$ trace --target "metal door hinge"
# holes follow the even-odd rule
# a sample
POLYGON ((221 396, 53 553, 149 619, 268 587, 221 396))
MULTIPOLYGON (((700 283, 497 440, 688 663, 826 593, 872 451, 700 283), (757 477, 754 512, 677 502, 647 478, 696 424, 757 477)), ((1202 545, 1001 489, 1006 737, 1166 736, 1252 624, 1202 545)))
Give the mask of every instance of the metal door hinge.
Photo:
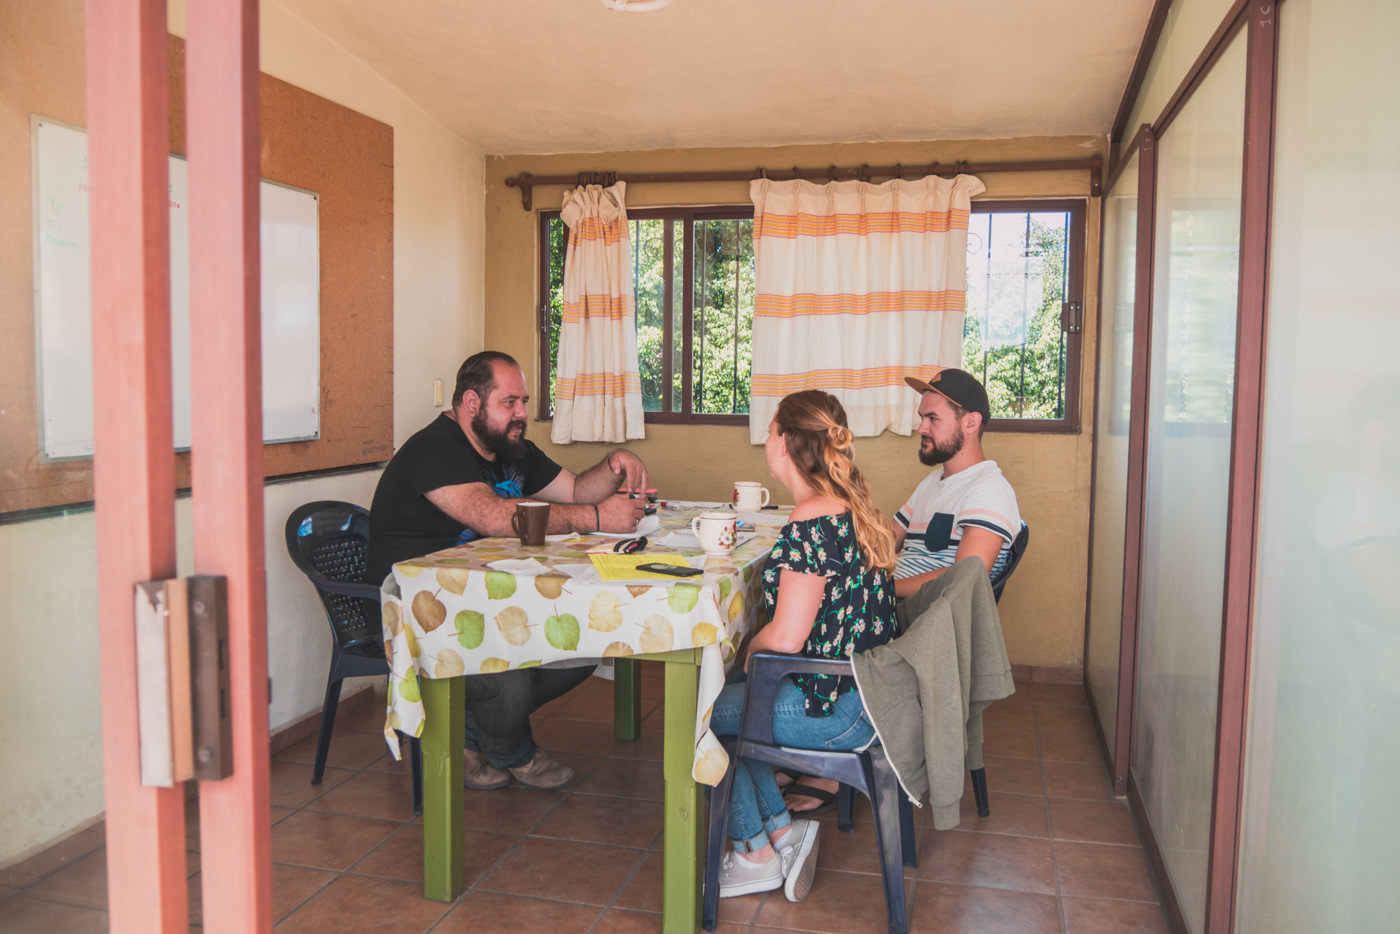
POLYGON ((1077 302, 1062 302, 1062 330, 1068 333, 1081 333, 1083 324, 1083 303, 1077 302))

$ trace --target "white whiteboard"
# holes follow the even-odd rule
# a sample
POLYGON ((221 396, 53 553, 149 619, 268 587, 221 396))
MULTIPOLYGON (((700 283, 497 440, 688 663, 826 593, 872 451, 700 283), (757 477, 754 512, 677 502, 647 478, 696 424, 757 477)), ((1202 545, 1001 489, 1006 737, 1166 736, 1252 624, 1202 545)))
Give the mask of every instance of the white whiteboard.
MULTIPOLYGON (((31 120, 34 159, 35 297, 42 457, 46 460, 90 456, 93 450, 93 406, 87 149, 85 132, 35 116, 31 120)), ((317 195, 264 180, 260 186, 263 436, 266 443, 319 438, 319 264, 317 195)), ((189 290, 187 163, 182 157, 170 157, 171 315, 173 410, 175 447, 184 450, 190 445, 189 290)))

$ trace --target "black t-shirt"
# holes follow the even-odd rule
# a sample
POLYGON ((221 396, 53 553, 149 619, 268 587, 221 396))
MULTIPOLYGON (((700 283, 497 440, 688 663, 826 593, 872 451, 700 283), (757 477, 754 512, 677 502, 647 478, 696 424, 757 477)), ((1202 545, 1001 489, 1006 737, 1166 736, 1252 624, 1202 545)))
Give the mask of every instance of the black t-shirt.
POLYGON ((442 487, 474 482, 485 483, 502 497, 532 496, 556 479, 562 468, 527 440, 528 451, 522 459, 488 461, 480 456, 456 421, 441 413, 436 420, 409 438, 389 462, 377 485, 371 508, 367 580, 377 583, 383 580, 394 563, 475 539, 479 533, 441 511, 427 499, 425 493, 442 487))

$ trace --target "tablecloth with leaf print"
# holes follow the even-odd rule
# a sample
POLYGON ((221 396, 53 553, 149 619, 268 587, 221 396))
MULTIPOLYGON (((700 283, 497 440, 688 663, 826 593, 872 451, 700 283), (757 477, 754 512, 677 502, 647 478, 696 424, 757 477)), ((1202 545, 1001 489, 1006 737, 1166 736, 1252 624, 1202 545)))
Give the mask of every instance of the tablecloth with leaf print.
MULTIPOLYGON (((391 667, 385 729, 386 743, 399 756, 398 731, 421 737, 425 718, 417 679, 483 674, 555 663, 661 653, 690 648, 701 649, 693 778, 705 784, 716 785, 728 764, 728 757, 708 726, 712 706, 724 684, 725 670, 757 627, 761 605, 761 569, 780 529, 775 525, 758 525, 755 536, 726 556, 706 556, 704 577, 687 581, 647 583, 581 582, 556 569, 590 562, 587 550, 608 541, 595 535, 531 548, 514 539, 484 538, 394 565, 381 590, 385 652, 391 667), (533 575, 491 569, 490 563, 523 557, 541 563, 544 573, 533 575)), ((699 509, 660 512, 661 528, 652 541, 672 530, 688 529, 699 509)), ((652 544, 647 553, 674 551, 652 544)), ((677 552, 697 557, 699 549, 677 552)))

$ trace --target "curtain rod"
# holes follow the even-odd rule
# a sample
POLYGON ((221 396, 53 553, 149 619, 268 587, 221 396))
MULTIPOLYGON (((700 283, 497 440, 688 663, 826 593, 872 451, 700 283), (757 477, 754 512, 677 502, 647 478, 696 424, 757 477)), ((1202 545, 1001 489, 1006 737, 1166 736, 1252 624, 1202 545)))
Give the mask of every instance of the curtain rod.
POLYGON ((873 177, 902 178, 907 173, 911 176, 1066 170, 1080 170, 1089 172, 1091 197, 1098 197, 1101 193, 1102 155, 1096 154, 1089 158, 1039 161, 925 163, 873 167, 866 164, 857 167, 839 168, 833 164, 827 168, 805 169, 800 168, 681 172, 585 172, 574 175, 533 175, 526 171, 505 180, 507 187, 520 187, 523 210, 532 210, 532 187, 544 185, 614 184, 618 179, 634 183, 747 181, 765 177, 774 180, 805 179, 811 181, 861 180, 868 181, 873 177))

